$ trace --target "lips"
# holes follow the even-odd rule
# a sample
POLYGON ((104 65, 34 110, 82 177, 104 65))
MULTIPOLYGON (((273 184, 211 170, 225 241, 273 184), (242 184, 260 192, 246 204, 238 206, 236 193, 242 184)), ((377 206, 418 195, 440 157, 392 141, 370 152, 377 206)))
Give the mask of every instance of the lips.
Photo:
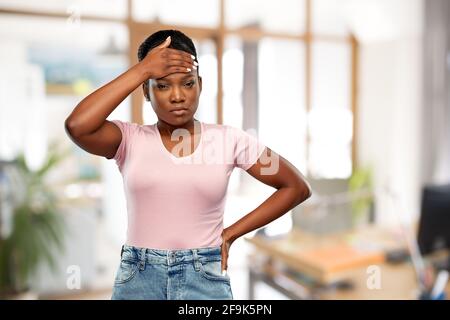
POLYGON ((189 108, 182 107, 181 108, 177 108, 170 110, 170 112, 179 111, 185 110, 186 112, 188 109, 189 108))
POLYGON ((188 109, 186 108, 176 108, 178 109, 174 109, 170 111, 171 113, 176 115, 179 116, 183 115, 188 113, 188 109))

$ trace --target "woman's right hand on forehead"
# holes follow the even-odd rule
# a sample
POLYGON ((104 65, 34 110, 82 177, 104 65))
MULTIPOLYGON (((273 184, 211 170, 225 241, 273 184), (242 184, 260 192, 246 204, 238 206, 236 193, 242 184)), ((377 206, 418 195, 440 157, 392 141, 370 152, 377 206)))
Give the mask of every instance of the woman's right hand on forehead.
POLYGON ((149 76, 148 79, 159 79, 173 73, 182 72, 188 73, 197 68, 198 63, 194 61, 194 56, 184 51, 170 48, 169 47, 171 40, 170 35, 162 44, 152 49, 141 62, 149 76))

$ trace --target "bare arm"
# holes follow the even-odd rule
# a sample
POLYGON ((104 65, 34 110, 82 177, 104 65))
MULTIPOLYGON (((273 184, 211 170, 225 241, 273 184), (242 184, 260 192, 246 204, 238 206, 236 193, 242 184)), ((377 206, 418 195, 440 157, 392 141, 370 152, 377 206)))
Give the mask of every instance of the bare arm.
POLYGON ((311 189, 308 183, 298 169, 287 160, 274 152, 273 150, 267 148, 267 153, 272 158, 277 158, 279 162, 278 170, 272 174, 262 174, 262 168, 267 167, 267 165, 261 163, 260 159, 251 167, 245 171, 256 179, 269 186, 278 189, 258 207, 227 228, 223 230, 222 257, 222 270, 227 270, 228 249, 236 239, 252 231, 264 226, 283 215, 293 208, 307 199, 311 196, 311 189))
POLYGON ((82 100, 75 108, 65 121, 65 130, 69 137, 80 147, 90 153, 111 158, 114 156, 121 141, 122 137, 120 129, 114 123, 105 120, 126 97, 145 81, 151 78, 159 78, 175 72, 188 72, 187 68, 193 68, 193 61, 190 55, 183 51, 168 48, 171 39, 167 39, 164 43, 150 51, 144 59, 110 82, 95 91, 82 100))
POLYGON ((249 232, 266 225, 284 214, 307 199, 311 196, 311 189, 308 183, 298 169, 287 160, 269 148, 266 150, 271 153, 271 158, 275 156, 279 162, 278 170, 272 174, 261 174, 261 169, 267 165, 261 164, 260 160, 246 171, 256 179, 265 184, 273 187, 277 190, 257 208, 229 227, 231 237, 235 239, 249 232))
POLYGON ((137 64, 115 79, 92 93, 81 101, 72 112, 65 122, 65 129, 70 138, 80 147, 90 153, 111 158, 113 157, 121 141, 122 135, 120 129, 114 124, 106 119, 125 98, 145 80, 145 69, 139 64, 137 64))

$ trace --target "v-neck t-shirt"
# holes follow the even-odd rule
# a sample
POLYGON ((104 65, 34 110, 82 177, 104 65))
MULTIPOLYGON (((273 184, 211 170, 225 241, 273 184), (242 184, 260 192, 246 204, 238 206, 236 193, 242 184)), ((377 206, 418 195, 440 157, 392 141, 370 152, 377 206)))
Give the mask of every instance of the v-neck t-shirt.
POLYGON ((183 249, 213 247, 222 245, 223 217, 229 179, 234 168, 238 167, 246 171, 257 161, 266 147, 255 135, 232 126, 206 123, 197 120, 201 133, 199 142, 194 151, 185 152, 186 156, 178 157, 180 148, 172 149, 173 154, 165 147, 156 124, 144 125, 118 120, 112 120, 122 132, 122 140, 113 158, 122 176, 127 208, 128 223, 127 234, 127 244, 138 247, 160 249, 183 249))

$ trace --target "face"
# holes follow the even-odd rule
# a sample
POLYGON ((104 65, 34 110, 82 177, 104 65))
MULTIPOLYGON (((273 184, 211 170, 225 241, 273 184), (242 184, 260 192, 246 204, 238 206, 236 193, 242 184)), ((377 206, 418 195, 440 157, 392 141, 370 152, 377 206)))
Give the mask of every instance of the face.
POLYGON ((202 88, 202 79, 197 75, 197 70, 193 70, 189 73, 174 73, 162 78, 149 80, 149 88, 144 84, 144 92, 150 100, 154 111, 159 119, 173 126, 181 126, 191 121, 198 107, 199 98, 202 88))

